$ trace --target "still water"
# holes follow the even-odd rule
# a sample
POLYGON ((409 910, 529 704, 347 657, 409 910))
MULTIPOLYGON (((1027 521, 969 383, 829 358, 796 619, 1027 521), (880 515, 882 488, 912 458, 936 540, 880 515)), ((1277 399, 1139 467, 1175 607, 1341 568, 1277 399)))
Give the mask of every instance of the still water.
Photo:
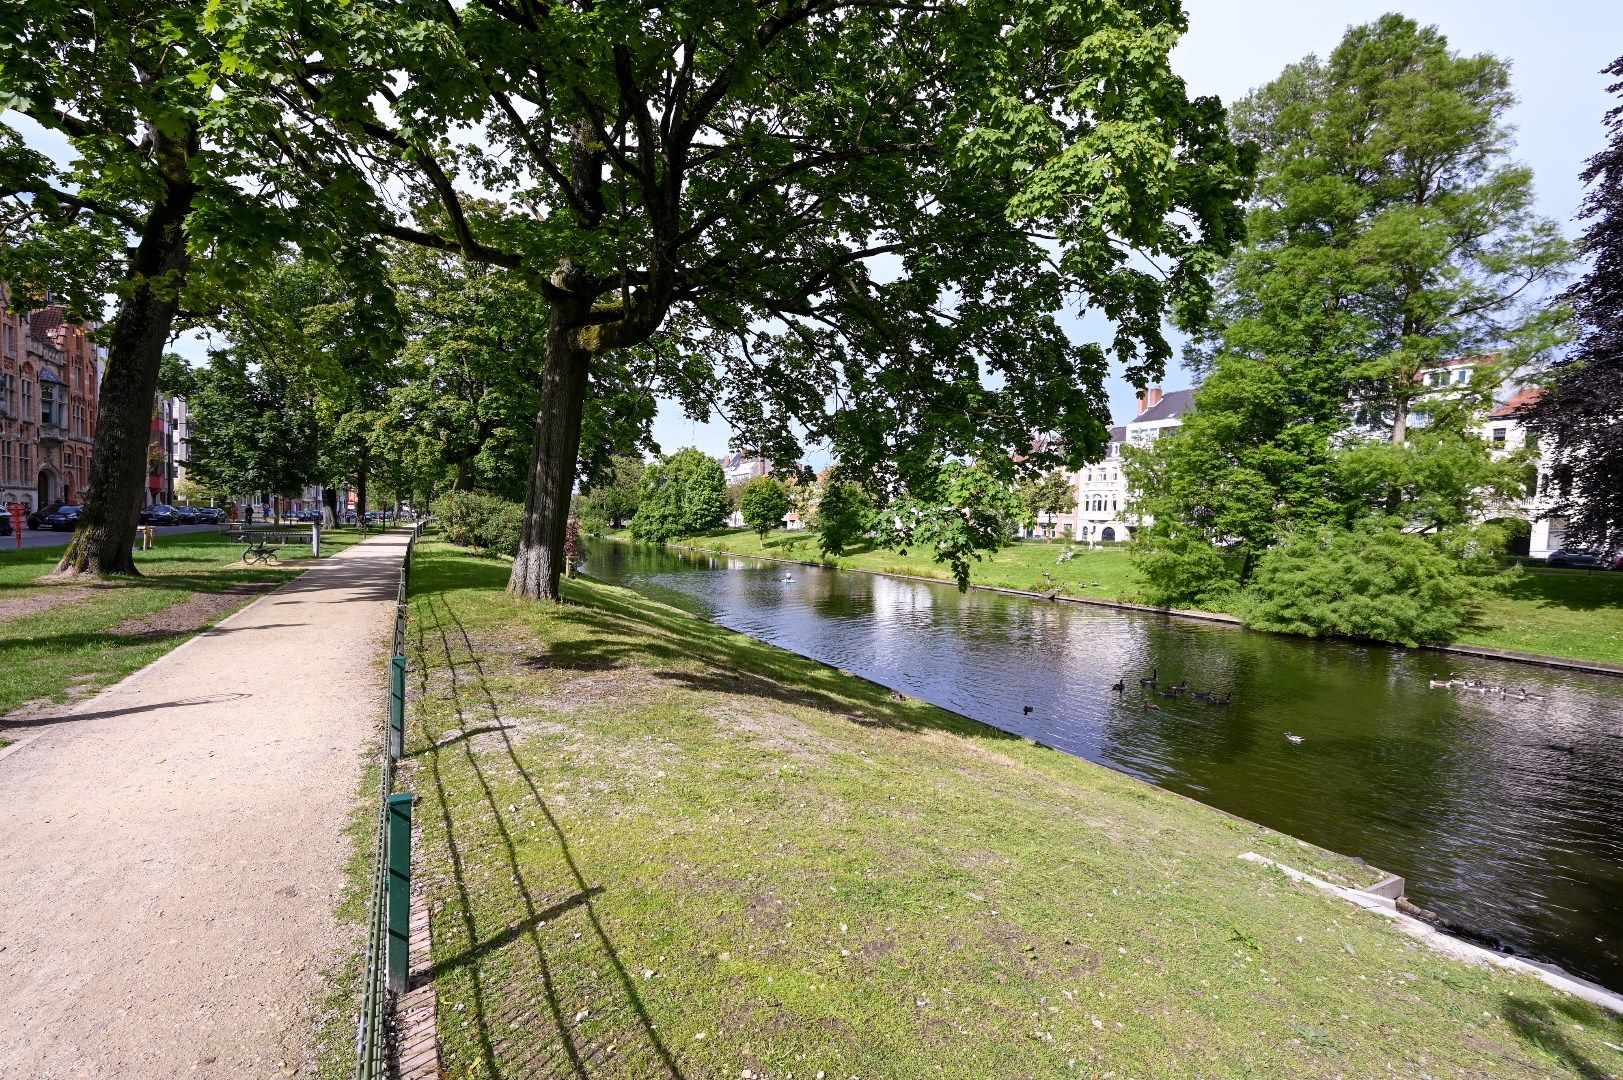
POLYGON ((588 571, 767 642, 852 671, 946 709, 1078 755, 1403 876, 1411 899, 1520 953, 1623 990, 1623 681, 1437 653, 1310 641, 1240 631, 1230 626, 1074 604, 1051 603, 880 576, 678 552, 653 546, 595 542, 588 553, 588 571), (1226 707, 1139 690, 1138 679, 1158 668, 1162 689, 1175 682, 1233 699, 1226 707), (1511 690, 1511 696, 1429 687, 1430 680, 1468 679, 1511 690), (1119 697, 1108 688, 1121 677, 1129 689, 1119 697))

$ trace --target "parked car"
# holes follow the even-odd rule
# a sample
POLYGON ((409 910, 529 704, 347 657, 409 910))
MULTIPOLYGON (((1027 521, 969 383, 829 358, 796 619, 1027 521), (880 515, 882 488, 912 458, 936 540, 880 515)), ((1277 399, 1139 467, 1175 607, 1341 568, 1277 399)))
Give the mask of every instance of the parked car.
POLYGON ((81 507, 77 505, 62 505, 57 509, 41 518, 40 528, 45 530, 60 531, 73 531, 76 527, 81 507))
POLYGON ((1553 568, 1604 568, 1608 565, 1599 553, 1583 549, 1569 548, 1559 548, 1549 553, 1547 565, 1553 568))
POLYGON ((222 524, 225 520, 225 513, 223 509, 218 507, 200 507, 195 509, 198 524, 222 524))
POLYGON ((11 515, 4 507, 0 507, 0 536, 8 536, 12 535, 11 515))
POLYGON ((29 529, 36 530, 41 528, 41 523, 44 517, 60 509, 67 504, 59 501, 49 503, 27 514, 27 524, 29 529))
POLYGON ((197 524, 199 519, 197 509, 187 506, 173 508, 176 514, 179 524, 190 525, 197 524))
POLYGON ((164 504, 154 504, 142 509, 139 516, 140 524, 163 526, 175 525, 180 523, 179 517, 174 508, 164 504))

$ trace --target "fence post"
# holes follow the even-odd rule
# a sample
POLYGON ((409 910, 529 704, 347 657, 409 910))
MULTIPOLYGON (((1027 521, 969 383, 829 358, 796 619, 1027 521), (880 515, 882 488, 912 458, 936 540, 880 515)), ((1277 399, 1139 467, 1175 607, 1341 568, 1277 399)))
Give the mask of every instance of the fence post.
POLYGON ((319 522, 312 522, 311 527, 311 539, 312 557, 320 557, 320 544, 321 538, 319 522))
POLYGON ((396 654, 391 657, 389 701, 390 755, 394 760, 403 756, 404 712, 406 660, 405 656, 396 654))
POLYGON ((407 987, 409 956, 411 835, 412 794, 400 793, 388 797, 388 912, 387 927, 388 949, 388 987, 395 993, 404 993, 407 987))

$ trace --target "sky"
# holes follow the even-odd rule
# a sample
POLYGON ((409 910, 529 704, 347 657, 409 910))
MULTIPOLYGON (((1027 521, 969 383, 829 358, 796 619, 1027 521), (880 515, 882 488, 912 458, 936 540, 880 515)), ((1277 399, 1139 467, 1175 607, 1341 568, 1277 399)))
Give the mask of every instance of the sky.
MULTIPOLYGON (((1173 69, 1184 78, 1192 95, 1215 95, 1228 104, 1272 79, 1287 65, 1311 53, 1327 56, 1350 25, 1368 22, 1393 9, 1424 23, 1439 26, 1456 51, 1471 54, 1488 52, 1510 61, 1519 103, 1510 115, 1517 132, 1516 158, 1533 168, 1540 211, 1576 237, 1574 216, 1584 192, 1578 176, 1585 160, 1602 147, 1602 116, 1613 105, 1600 70, 1623 51, 1623 0, 1408 0, 1400 7, 1386 0, 1184 0, 1190 29, 1173 54, 1173 69)), ((654 427, 654 439, 666 453, 689 444, 717 456, 728 448, 730 433, 724 423, 693 424, 672 402, 662 402, 654 427)), ((1061 321, 1077 341, 1109 341, 1108 327, 1100 316, 1081 317, 1064 314, 1061 321)), ((1135 390, 1114 371, 1107 383, 1113 416, 1119 422, 1133 415, 1135 390)), ((40 148, 57 155, 64 148, 61 140, 39 130, 12 112, 4 117, 40 148)), ((1174 366, 1163 383, 1169 391, 1192 384, 1188 373, 1174 366)), ((195 361, 205 355, 204 343, 194 338, 177 344, 179 351, 195 361)), ((806 460, 817 468, 826 463, 828 455, 812 450, 806 460)))

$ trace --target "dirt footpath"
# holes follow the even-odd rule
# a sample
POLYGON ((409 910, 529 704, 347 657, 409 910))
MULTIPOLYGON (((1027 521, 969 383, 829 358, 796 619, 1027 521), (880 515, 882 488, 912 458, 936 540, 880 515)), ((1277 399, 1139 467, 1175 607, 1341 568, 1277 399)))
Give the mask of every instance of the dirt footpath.
POLYGON ((406 534, 374 539, 337 555, 66 715, 4 732, 27 741, 0 760, 0 1079, 37 1080, 74 1078, 282 1077, 308 1074, 313 1006, 324 986, 322 976, 342 949, 334 916, 351 847, 343 835, 385 704, 385 667, 396 582, 406 534))

